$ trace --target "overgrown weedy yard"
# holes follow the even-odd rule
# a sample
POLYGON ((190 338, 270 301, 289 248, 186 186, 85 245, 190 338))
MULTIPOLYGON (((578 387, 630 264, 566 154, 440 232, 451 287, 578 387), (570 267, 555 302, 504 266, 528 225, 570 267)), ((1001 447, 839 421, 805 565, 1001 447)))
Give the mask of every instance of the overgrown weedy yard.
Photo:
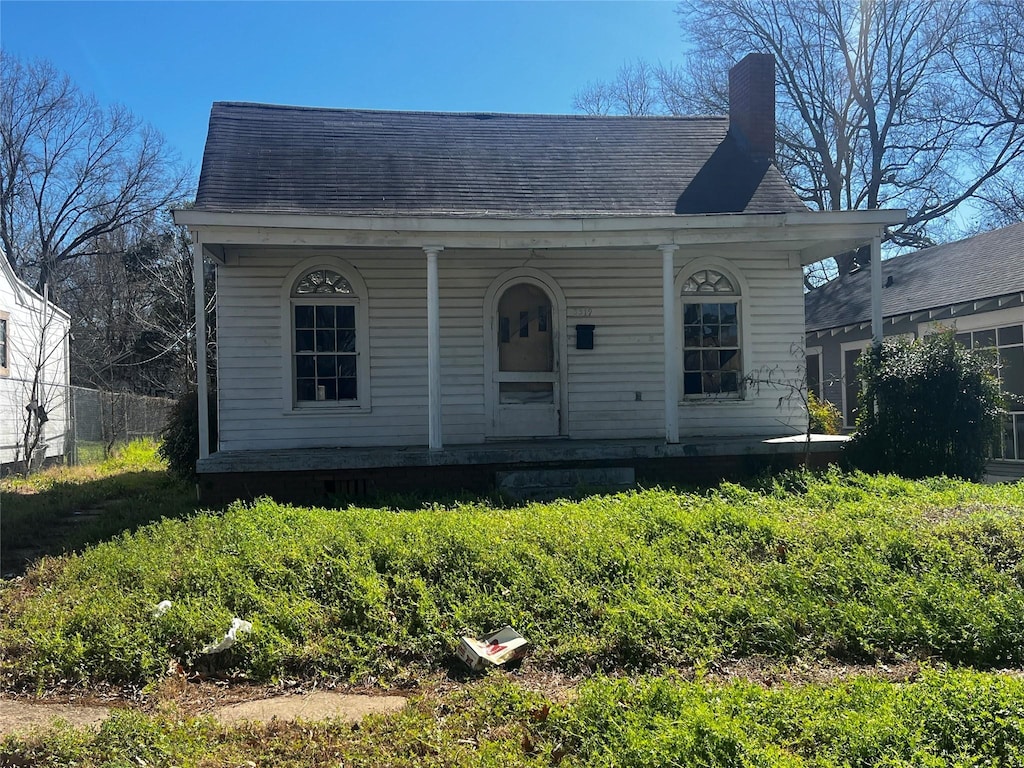
POLYGON ((200 766, 411 765, 1024 765, 1024 485, 982 486, 943 478, 917 482, 858 474, 790 474, 746 487, 728 483, 702 493, 656 490, 505 508, 475 503, 417 508, 294 508, 266 499, 220 511, 191 512, 186 488, 140 457, 123 479, 35 480, 33 495, 8 480, 3 488, 4 538, 29 535, 27 508, 54 521, 68 505, 119 503, 118 524, 71 542, 82 551, 44 559, 0 588, 0 674, 9 696, 120 689, 124 705, 96 732, 65 727, 0 741, 0 764, 200 766), (338 723, 222 726, 190 704, 189 693, 223 679, 227 689, 262 691, 333 686, 398 690, 411 701, 399 714, 366 718, 358 728, 338 723), (531 653, 521 667, 477 678, 463 671, 453 656, 458 639, 509 623, 530 639, 531 653), (222 635, 235 616, 251 621, 254 629, 224 654, 204 655, 200 649, 222 635), (166 599, 172 606, 157 617, 153 607, 166 599))

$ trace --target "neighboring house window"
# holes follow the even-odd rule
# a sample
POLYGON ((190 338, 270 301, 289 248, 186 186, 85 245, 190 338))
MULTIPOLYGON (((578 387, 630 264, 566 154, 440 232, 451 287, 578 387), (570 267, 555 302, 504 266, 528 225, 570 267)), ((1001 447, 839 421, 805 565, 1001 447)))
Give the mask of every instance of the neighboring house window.
POLYGON ((684 281, 682 291, 683 341, 683 395, 689 397, 720 395, 737 397, 741 394, 742 363, 740 336, 740 300, 738 284, 733 278, 715 269, 702 269, 693 273, 684 281))
POLYGON ((815 397, 820 403, 823 399, 822 382, 822 356, 820 347, 814 348, 807 348, 805 357, 806 377, 807 391, 815 397))
POLYGON ((1008 395, 1010 410, 1024 410, 1024 326, 1018 324, 995 328, 990 328, 956 334, 956 339, 967 348, 993 350, 995 355, 996 373, 1000 381, 1003 391, 1008 395))
POLYGON ((8 325, 9 315, 5 312, 0 312, 0 375, 5 376, 9 374, 9 354, 8 325))
POLYGON ((857 363, 862 353, 871 346, 871 340, 861 340, 841 344, 841 352, 842 370, 841 375, 843 391, 843 406, 844 426, 848 428, 854 428, 861 408, 860 398, 863 386, 858 376, 858 370, 857 363))
POLYGON ((360 381, 358 359, 365 342, 365 328, 359 328, 358 316, 359 297, 346 277, 330 268, 318 267, 307 271, 296 281, 292 290, 292 349, 295 404, 299 406, 318 404, 358 405, 367 382, 360 381))
POLYGON ((1020 460, 1024 458, 1024 325, 1016 324, 995 328, 990 328, 958 333, 955 339, 968 348, 993 350, 995 355, 996 373, 1006 401, 1001 450, 996 454, 1003 458, 1020 460))

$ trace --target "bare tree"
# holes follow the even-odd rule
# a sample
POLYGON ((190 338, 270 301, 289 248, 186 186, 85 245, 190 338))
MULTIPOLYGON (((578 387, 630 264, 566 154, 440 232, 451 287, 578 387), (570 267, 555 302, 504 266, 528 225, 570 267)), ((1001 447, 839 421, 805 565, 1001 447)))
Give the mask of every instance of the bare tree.
MULTIPOLYGON (((687 47, 681 65, 652 67, 661 111, 672 113, 728 113, 726 73, 732 64, 751 51, 772 53, 776 57, 778 85, 778 165, 804 201, 817 210, 838 210, 907 207, 908 221, 890 232, 892 246, 924 246, 945 238, 951 214, 968 200, 980 200, 1006 186, 1009 173, 1019 172, 1024 151, 1022 30, 1023 0, 684 0, 677 8, 687 47)), ((823 271, 825 275, 850 271, 857 259, 851 252, 823 271)), ((610 103, 621 102, 617 79, 602 86, 610 103)))
POLYGON ((621 114, 633 116, 639 116, 663 113, 659 69, 640 59, 621 65, 613 81, 609 83, 593 82, 574 96, 573 107, 578 111, 594 115, 621 114))
MULTIPOLYGON (((1019 132, 1024 126, 1024 7, 1024 0, 980 0, 972 26, 958 45, 953 58, 958 73, 980 97, 984 124, 994 130, 1016 127, 1019 132)), ((983 225, 987 227, 1003 226, 1024 220, 1024 158, 1018 156, 1004 173, 980 190, 978 196, 985 204, 983 225)))
POLYGON ((63 283, 66 307, 71 311, 75 343, 72 349, 75 383, 108 391, 124 391, 174 397, 195 382, 196 365, 193 348, 194 310, 192 295, 191 242, 185 229, 174 226, 163 212, 98 237, 90 245, 90 252, 68 265, 63 283))
POLYGON ((100 237, 152 215, 183 195, 189 178, 160 134, 120 106, 104 108, 49 64, 41 61, 26 63, 5 52, 0 52, 0 183, 0 240, 16 271, 39 289, 54 282, 58 268, 66 262, 91 254, 100 237))

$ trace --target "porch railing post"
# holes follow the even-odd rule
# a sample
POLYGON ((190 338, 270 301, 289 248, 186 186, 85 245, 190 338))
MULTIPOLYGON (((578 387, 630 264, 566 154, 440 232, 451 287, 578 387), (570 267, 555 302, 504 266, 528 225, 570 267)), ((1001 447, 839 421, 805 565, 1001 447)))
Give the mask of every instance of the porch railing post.
POLYGON ((882 344, 884 334, 882 310, 882 286, 881 263, 881 236, 876 236, 871 240, 870 249, 871 273, 870 278, 871 304, 871 320, 872 340, 874 345, 878 346, 882 344))
POLYGON ((428 438, 429 450, 438 451, 443 449, 440 347, 438 253, 443 250, 443 246, 425 246, 423 249, 427 257, 427 284, 428 408, 429 415, 428 438))
POLYGON ((203 245, 198 233, 193 233, 193 269, 194 291, 196 359, 197 377, 199 459, 205 459, 210 455, 208 393, 205 306, 205 285, 203 263, 203 245))
POLYGON ((677 320, 674 267, 674 253, 679 247, 673 243, 659 246, 662 254, 664 361, 664 379, 665 437, 666 443, 679 443, 679 415, 678 392, 680 361, 679 324, 677 320))

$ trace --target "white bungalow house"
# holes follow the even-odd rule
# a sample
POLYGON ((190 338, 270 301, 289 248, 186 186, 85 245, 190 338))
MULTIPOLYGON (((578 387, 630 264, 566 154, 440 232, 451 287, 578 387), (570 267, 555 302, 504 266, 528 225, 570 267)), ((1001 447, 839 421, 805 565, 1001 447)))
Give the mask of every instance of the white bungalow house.
POLYGON ((803 450, 784 440, 806 430, 805 410, 773 388, 749 384, 761 376, 798 383, 803 378, 802 266, 871 242, 876 259, 883 228, 904 219, 904 211, 808 212, 774 165, 774 59, 753 53, 730 71, 730 117, 615 117, 391 112, 223 103, 214 104, 195 207, 174 213, 195 237, 197 286, 203 257, 217 264, 217 446, 208 445, 201 425, 200 481, 205 493, 226 495, 310 488, 341 492, 422 484, 447 474, 449 484, 474 488, 518 467, 584 467, 643 472, 642 465, 673 471, 749 456, 803 450))
POLYGON ((63 456, 69 444, 69 315, 32 289, 16 276, 5 254, 0 250, 0 436, 0 472, 5 473, 23 467, 27 455, 37 464, 63 456))

